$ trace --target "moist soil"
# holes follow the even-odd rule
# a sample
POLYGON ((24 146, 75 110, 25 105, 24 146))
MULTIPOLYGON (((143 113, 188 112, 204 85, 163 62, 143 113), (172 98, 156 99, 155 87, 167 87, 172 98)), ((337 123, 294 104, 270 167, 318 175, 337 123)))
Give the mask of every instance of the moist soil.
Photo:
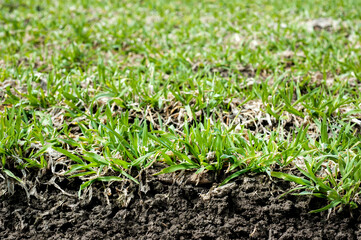
MULTIPOLYGON (((77 195, 81 182, 77 180, 72 181, 62 177, 53 178, 51 174, 47 174, 37 179, 38 184, 28 198, 26 193, 20 186, 16 186, 14 195, 6 194, 0 197, 0 239, 161 239, 356 239, 361 238, 360 211, 346 209, 336 212, 326 212, 310 214, 309 211, 319 208, 328 204, 324 200, 310 197, 289 195, 279 198, 281 194, 290 189, 290 183, 276 180, 271 181, 267 175, 259 174, 247 174, 240 177, 235 181, 221 187, 213 183, 199 179, 183 178, 172 175, 165 177, 154 177, 149 169, 140 179, 142 184, 115 182, 111 184, 99 182, 95 183, 84 194, 80 200, 77 195)), ((5 187, 5 182, 0 177, 0 187, 5 187)))

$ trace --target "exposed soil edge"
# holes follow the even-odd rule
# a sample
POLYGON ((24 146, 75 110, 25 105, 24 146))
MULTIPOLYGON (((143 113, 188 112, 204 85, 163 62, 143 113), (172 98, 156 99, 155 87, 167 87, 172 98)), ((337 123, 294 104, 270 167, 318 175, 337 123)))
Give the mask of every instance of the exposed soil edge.
MULTIPOLYGON (((18 185, 14 195, 4 195, 0 197, 0 239, 163 239, 356 239, 361 238, 360 211, 356 210, 329 214, 325 212, 311 215, 309 211, 325 205, 326 201, 317 198, 288 196, 278 199, 279 195, 291 187, 288 182, 277 181, 271 182, 267 176, 260 174, 247 174, 241 177, 235 182, 228 184, 221 188, 215 188, 211 185, 195 186, 185 182, 162 179, 152 177, 148 174, 143 174, 142 184, 138 185, 130 183, 114 183, 109 187, 101 183, 94 184, 91 191, 86 192, 87 198, 80 200, 70 195, 76 195, 79 187, 79 182, 71 182, 63 178, 58 178, 56 182, 68 195, 61 193, 59 189, 49 183, 50 176, 45 175, 37 189, 37 199, 34 195, 27 201, 25 192, 18 185)), ((4 181, 0 179, 0 187, 4 186, 4 181)))

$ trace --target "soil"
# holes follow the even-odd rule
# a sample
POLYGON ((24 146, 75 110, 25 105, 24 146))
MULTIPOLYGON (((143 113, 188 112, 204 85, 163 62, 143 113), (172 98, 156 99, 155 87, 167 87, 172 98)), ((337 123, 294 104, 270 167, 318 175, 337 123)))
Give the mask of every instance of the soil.
MULTIPOLYGON (((63 177, 52 178, 50 174, 45 174, 40 181, 28 200, 25 192, 20 186, 16 186, 14 195, 5 194, 0 197, 0 239, 148 239, 356 239, 361 238, 360 211, 344 209, 340 212, 325 212, 312 214, 308 212, 328 204, 322 199, 289 195, 279 198, 290 186, 289 182, 272 181, 264 174, 249 174, 239 177, 236 181, 218 188, 208 181, 183 181, 174 179, 154 177, 149 174, 143 174, 142 185, 114 182, 109 186, 104 183, 96 183, 87 191, 82 199, 77 198, 80 180, 71 181, 63 177)), ((4 187, 5 183, 0 177, 0 187, 4 187)))

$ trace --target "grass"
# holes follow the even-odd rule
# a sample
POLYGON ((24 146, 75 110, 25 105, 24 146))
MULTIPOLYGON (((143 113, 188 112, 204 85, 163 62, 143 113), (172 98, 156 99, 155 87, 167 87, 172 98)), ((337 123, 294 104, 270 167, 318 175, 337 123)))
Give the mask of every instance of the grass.
MULTIPOLYGON (((54 173, 82 179, 79 194, 95 181, 139 181, 137 173, 159 161, 167 166, 158 173, 163 174, 190 169, 198 173, 213 171, 224 184, 249 171, 265 173, 297 184, 293 192, 297 194, 309 194, 329 200, 329 204, 315 212, 347 206, 354 208, 360 205, 360 126, 361 122, 360 67, 360 11, 356 7, 359 1, 333 1, 329 3, 321 1, 166 1, 63 1, 59 2, 28 0, 14 2, 2 0, 0 4, 0 136, 1 177, 10 182, 14 179, 27 189, 27 175, 40 169, 49 169, 54 173), (289 170, 296 166, 298 173, 289 170), (59 171, 55 164, 63 165, 59 171)), ((7 192, 12 192, 12 184, 8 185, 7 192)))

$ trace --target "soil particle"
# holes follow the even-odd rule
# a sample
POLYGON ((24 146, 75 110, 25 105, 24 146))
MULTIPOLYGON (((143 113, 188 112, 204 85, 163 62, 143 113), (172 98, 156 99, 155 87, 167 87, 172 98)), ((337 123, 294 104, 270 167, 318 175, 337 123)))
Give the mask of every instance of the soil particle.
MULTIPOLYGON (((266 175, 247 174, 241 177, 235 182, 219 187, 204 185, 195 186, 188 183, 172 183, 147 175, 142 180, 148 190, 144 192, 139 191, 138 185, 127 185, 128 194, 133 193, 132 198, 127 206, 122 205, 116 193, 122 187, 114 183, 108 187, 114 195, 105 196, 103 183, 95 183, 92 188, 92 199, 89 201, 72 198, 61 193, 61 191, 52 185, 39 186, 42 197, 37 199, 33 196, 27 202, 26 193, 17 186, 13 195, 0 195, 0 239, 156 239, 357 239, 361 237, 360 210, 353 210, 352 214, 347 210, 337 213, 330 213, 326 212, 314 214, 307 213, 328 203, 321 199, 288 195, 282 199, 278 197, 289 188, 289 184, 270 181, 266 175)), ((62 185, 65 192, 76 194, 80 183, 70 183, 62 185)), ((0 178, 0 186, 5 184, 0 178)))

